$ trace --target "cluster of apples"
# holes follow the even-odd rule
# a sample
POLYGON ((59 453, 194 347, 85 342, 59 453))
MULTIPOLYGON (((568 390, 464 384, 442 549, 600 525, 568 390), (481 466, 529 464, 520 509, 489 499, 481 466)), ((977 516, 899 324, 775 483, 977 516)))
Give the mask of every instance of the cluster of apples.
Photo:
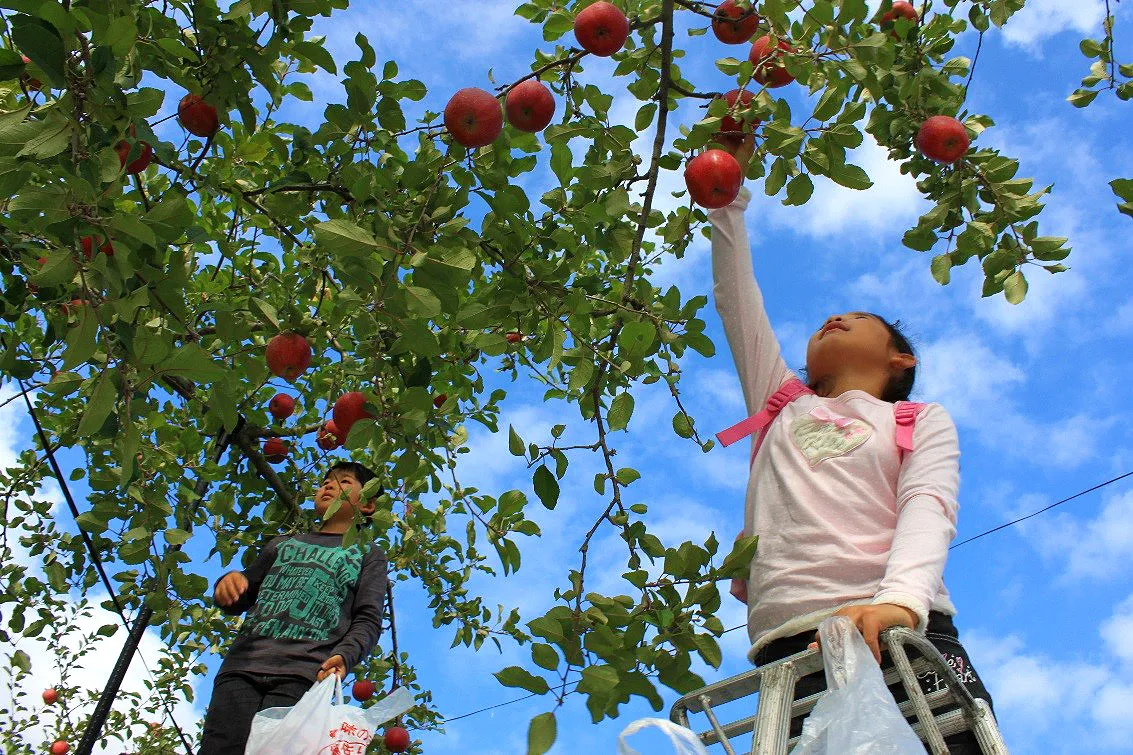
MULTIPOLYGON (((192 135, 210 139, 219 130, 219 116, 216 107, 203 99, 200 95, 189 93, 180 100, 177 113, 179 123, 192 135)), ((150 143, 136 139, 136 129, 131 125, 128 130, 128 139, 120 140, 115 147, 122 168, 130 175, 141 173, 149 166, 153 158, 153 149, 150 143)))
MULTIPOLYGON (((747 108, 754 96, 750 91, 735 89, 722 96, 729 109, 714 140, 730 149, 708 149, 690 160, 685 171, 686 186, 693 201, 709 210, 729 205, 738 195, 743 179, 743 170, 732 153, 759 124, 758 119, 735 118, 734 112, 747 108)), ((923 155, 942 164, 953 164, 965 155, 971 142, 964 126, 957 118, 935 114, 924 121, 914 142, 923 155)), ((784 40, 775 40, 769 35, 762 35, 752 42, 748 57, 754 67, 752 78, 765 88, 778 88, 793 82, 794 78, 782 63, 782 56, 796 51, 784 40)), ((734 0, 724 0, 713 13, 712 30, 717 39, 726 44, 746 44, 757 32, 761 18, 753 8, 743 8, 734 0)), ((896 35, 893 28, 898 18, 917 24, 919 15, 911 3, 898 0, 880 18, 881 27, 896 35)))
MULTIPOLYGON (((552 120, 555 110, 555 101, 549 89, 535 78, 527 78, 508 89, 502 109, 496 96, 485 90, 474 87, 462 88, 451 97, 444 110, 444 126, 455 141, 468 148, 480 147, 491 143, 502 133, 505 110, 507 122, 519 130, 530 133, 542 131, 552 120)), ((589 53, 603 57, 612 55, 623 47, 629 35, 629 22, 623 11, 612 4, 603 0, 586 7, 575 17, 574 32, 579 45, 589 53)))
MULTIPOLYGON (((275 335, 268 342, 265 355, 269 372, 292 383, 310 367, 313 354, 312 348, 306 338, 298 333, 288 332, 275 335)), ((334 450, 342 445, 356 421, 363 418, 375 418, 365 408, 365 395, 357 391, 343 393, 335 402, 332 409, 332 419, 326 421, 316 434, 316 443, 324 450, 334 450)), ((268 412, 278 421, 284 421, 294 413, 295 400, 287 394, 278 393, 269 401, 268 412)), ((280 438, 274 437, 266 440, 263 447, 264 456, 270 463, 279 463, 286 459, 290 451, 289 445, 280 438)), ((446 397, 442 394, 433 401, 438 405, 443 404, 446 397)))

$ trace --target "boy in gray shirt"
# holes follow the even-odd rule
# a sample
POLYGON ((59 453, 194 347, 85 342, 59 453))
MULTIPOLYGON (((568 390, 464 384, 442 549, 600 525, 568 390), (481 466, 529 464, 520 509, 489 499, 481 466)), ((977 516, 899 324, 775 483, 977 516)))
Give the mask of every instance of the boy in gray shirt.
POLYGON ((379 639, 388 580, 386 555, 380 548, 342 547, 342 537, 357 513, 367 516, 374 512, 375 500, 360 500, 362 488, 375 474, 356 462, 338 462, 328 470, 315 498, 315 509, 321 518, 340 497, 340 507, 317 531, 273 538, 247 570, 228 572, 215 583, 214 602, 229 615, 249 612, 217 675, 208 711, 199 755, 242 755, 255 713, 266 708, 294 705, 313 683, 335 672, 340 679, 371 652, 379 639))

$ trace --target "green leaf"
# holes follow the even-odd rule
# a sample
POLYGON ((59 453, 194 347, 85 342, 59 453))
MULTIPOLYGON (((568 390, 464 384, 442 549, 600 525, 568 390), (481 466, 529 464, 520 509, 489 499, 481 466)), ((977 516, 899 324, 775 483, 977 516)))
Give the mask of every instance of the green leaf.
POLYGON ((641 107, 638 111, 635 118, 635 129, 639 132, 644 132, 653 121, 656 114, 657 106, 655 102, 649 102, 641 107))
POLYGON ((81 437, 89 437, 95 433, 102 427, 113 408, 117 397, 117 392, 111 376, 112 373, 108 371, 103 373, 96 384, 91 396, 84 410, 76 432, 81 437))
POLYGON ((657 338, 657 332, 655 326, 649 322, 630 321, 626 323, 618 337, 619 354, 624 359, 632 361, 644 357, 649 351, 651 346, 657 338))
POLYGON ((62 366, 66 371, 88 361, 93 355, 97 348, 98 321, 89 304, 76 307, 77 315, 77 323, 69 329, 65 337, 66 349, 63 355, 62 366))
POLYGON ((524 689, 535 694, 544 694, 549 691, 549 687, 545 679, 534 675, 519 666, 510 666, 494 674, 498 681, 504 686, 524 689))
POLYGON ((758 535, 738 538, 733 545, 731 552, 727 555, 718 571, 724 578, 747 578, 751 562, 754 557, 758 543, 758 535))
POLYGON ((534 717, 529 724, 528 737, 527 755, 544 755, 553 745, 557 736, 557 726, 554 712, 546 712, 534 717))
POLYGON ((1075 107, 1079 108, 1083 108, 1089 105, 1097 96, 1100 90, 1094 90, 1078 89, 1067 97, 1067 101, 1075 107))
POLYGON ((179 347, 170 358, 161 363, 157 369, 161 373, 174 375, 191 381, 208 383, 217 380, 226 374, 227 368, 222 364, 212 359, 211 355, 198 345, 193 342, 179 347))
POLYGON ((526 452, 524 442, 515 430, 513 426, 509 425, 509 450, 512 455, 520 457, 524 457, 526 452))
POLYGON ((558 654, 551 645, 544 643, 533 643, 531 651, 533 661, 540 667, 550 671, 556 670, 558 666, 559 658, 558 654))
POLYGON ((719 668, 722 660, 722 653, 716 640, 711 635, 705 634, 697 634, 694 639, 697 649, 704 661, 713 668, 719 668))
POLYGON ((428 289, 417 286, 409 286, 405 287, 409 311, 422 318, 429 319, 437 317, 442 311, 441 302, 433 292, 428 289))
POLYGON ((24 650, 16 650, 11 657, 11 663, 25 674, 30 673, 32 666, 30 657, 24 650))
POLYGON ((615 473, 615 477, 620 484, 624 485, 628 485, 640 478, 640 473, 633 468, 625 467, 626 468, 621 468, 615 473))
POLYGON ((683 411, 679 411, 672 417, 672 426, 675 433, 682 438, 691 438, 693 435, 693 427, 687 414, 683 411))
POLYGON ((934 279, 942 285, 948 285, 950 281, 950 272, 952 265, 952 259, 950 254, 943 254, 934 257, 931 263, 931 272, 934 279))
POLYGON ((870 188, 873 184, 864 169, 858 166, 846 163, 846 164, 832 166, 829 177, 837 183, 848 188, 858 190, 864 190, 870 188))
POLYGON ((607 422, 609 431, 613 431, 625 429, 628 424, 634 408, 634 398, 628 393, 623 392, 617 395, 614 399, 607 414, 607 422))
POLYGON ((544 465, 540 465, 536 470, 533 476, 533 485, 536 494, 545 507, 552 510, 556 507, 560 491, 559 484, 554 474, 544 465))
POLYGON ((67 83, 64 68, 66 53, 63 41, 58 32, 52 25, 41 19, 19 14, 11 18, 11 37, 16 47, 44 72, 56 89, 63 89, 67 83))
POLYGON ((804 173, 796 176, 787 184, 786 197, 783 201, 783 205, 802 205, 809 201, 813 193, 814 186, 810 176, 804 173))
POLYGON ((1025 277, 1021 271, 1016 271, 1006 278, 1003 283, 1003 288, 1006 300, 1012 304, 1018 304, 1023 301, 1027 293, 1028 287, 1025 277))
POLYGON ((335 219, 320 223, 314 230, 315 237, 319 244, 329 253, 333 256, 365 256, 381 249, 381 245, 377 241, 369 232, 349 221, 340 219, 335 219))

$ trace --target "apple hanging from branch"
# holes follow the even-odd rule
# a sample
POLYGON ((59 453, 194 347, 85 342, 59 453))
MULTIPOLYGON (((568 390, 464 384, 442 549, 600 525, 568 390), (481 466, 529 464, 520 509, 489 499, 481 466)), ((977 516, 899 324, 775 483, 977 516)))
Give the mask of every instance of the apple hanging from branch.
POLYGON ((363 393, 355 391, 345 393, 336 400, 332 410, 333 420, 344 439, 349 435, 350 430, 356 421, 364 418, 373 419, 374 417, 365 408, 366 399, 363 393))
POLYGON ((695 157, 686 165, 685 176, 686 186, 694 202, 708 209, 717 209, 728 205, 737 198, 743 179, 743 173, 739 163, 733 155, 721 149, 708 149, 695 157))
POLYGON ((177 112, 179 121, 184 128, 193 135, 205 138, 212 137, 219 130, 219 121, 217 109, 197 94, 189 93, 184 96, 179 103, 177 112))
POLYGON ((310 367, 312 355, 312 350, 306 338, 299 334, 292 332, 276 334, 267 344, 265 356, 269 369, 273 375, 292 382, 310 367))
POLYGON ((295 407, 295 399, 288 394, 278 393, 269 401, 268 408, 269 413, 278 421, 285 420, 293 414, 295 407))
POLYGON ((473 148, 485 146, 493 142, 502 132, 503 124, 503 114, 498 98, 481 88, 469 87, 457 91, 448 102, 444 110, 444 124, 446 129, 458 143, 467 148, 473 148))
POLYGON ((581 47, 589 53, 602 57, 608 57, 621 50, 629 36, 629 23, 627 17, 619 8, 608 2, 600 1, 588 6, 576 16, 573 27, 576 39, 581 47))
POLYGON ((393 726, 386 729, 383 736, 383 745, 390 753, 401 753, 408 750, 410 743, 409 733, 405 728, 398 726, 393 726))
POLYGON ((287 458, 289 451, 289 445, 280 438, 273 437, 266 440, 263 446, 263 455, 270 463, 279 463, 283 461, 287 458))
POLYGON ((794 52, 793 48, 784 40, 780 39, 777 44, 773 43, 770 35, 764 35, 754 42, 749 53, 749 59, 755 67, 753 78, 762 85, 768 88, 778 88, 792 82, 794 78, 783 65, 781 60, 784 53, 794 52))
POLYGON ((548 88, 536 79, 526 79, 515 86, 509 91, 505 99, 505 108, 508 122, 520 131, 534 133, 543 130, 552 120, 555 110, 555 102, 552 94, 548 88))
POLYGON ((748 42, 757 30, 760 20, 759 16, 752 7, 740 7, 735 0, 725 0, 715 9, 711 24, 713 32, 717 39, 726 44, 742 44, 748 42))
POLYGON ((916 146, 924 156, 939 163, 951 165, 966 155, 970 145, 970 138, 964 125, 955 118, 943 115, 936 115, 925 120, 916 136, 916 146))
POLYGON ((326 451, 334 450, 343 444, 344 438, 336 423, 332 420, 327 420, 317 433, 316 441, 318 446, 322 449, 326 451))

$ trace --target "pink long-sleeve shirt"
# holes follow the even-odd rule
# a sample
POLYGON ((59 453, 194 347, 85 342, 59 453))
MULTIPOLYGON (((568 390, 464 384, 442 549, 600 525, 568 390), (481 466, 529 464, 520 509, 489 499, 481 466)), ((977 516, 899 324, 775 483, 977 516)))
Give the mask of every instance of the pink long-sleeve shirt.
MULTIPOLYGON (((918 615, 918 630, 924 632, 930 610, 955 613, 942 577, 958 511, 959 451, 955 425, 939 404, 927 404, 917 417, 913 437, 914 449, 902 458, 895 439, 894 405, 857 389, 832 398, 806 394, 787 404, 769 427, 749 472, 743 532, 760 536, 748 583, 748 627, 752 657, 766 642, 810 629, 846 605, 892 603, 909 608, 918 615)), ((796 375, 785 365, 756 284, 744 215, 751 194, 745 190, 731 205, 711 212, 714 297, 734 359, 749 414, 758 413, 781 385, 796 375)))

